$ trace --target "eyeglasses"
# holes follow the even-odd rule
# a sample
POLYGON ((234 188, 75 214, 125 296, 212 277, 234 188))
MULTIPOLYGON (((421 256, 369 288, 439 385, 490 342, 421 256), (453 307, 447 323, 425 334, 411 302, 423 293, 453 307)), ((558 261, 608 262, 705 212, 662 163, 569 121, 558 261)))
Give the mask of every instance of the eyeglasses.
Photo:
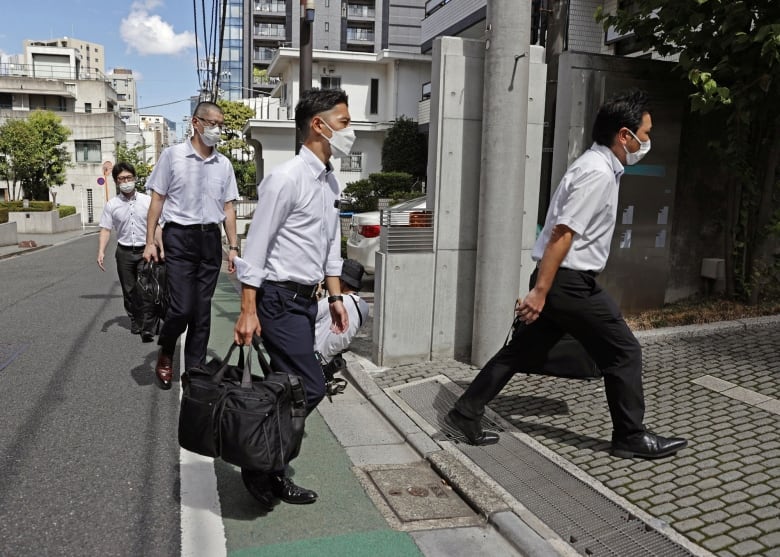
POLYGON ((126 183, 131 182, 135 180, 135 176, 129 175, 125 175, 123 176, 118 176, 116 180, 119 183, 126 183))
POLYGON ((224 121, 221 122, 216 120, 211 120, 205 119, 201 117, 194 117, 196 118, 205 124, 206 124, 211 127, 215 127, 216 126, 222 128, 224 125, 224 121))

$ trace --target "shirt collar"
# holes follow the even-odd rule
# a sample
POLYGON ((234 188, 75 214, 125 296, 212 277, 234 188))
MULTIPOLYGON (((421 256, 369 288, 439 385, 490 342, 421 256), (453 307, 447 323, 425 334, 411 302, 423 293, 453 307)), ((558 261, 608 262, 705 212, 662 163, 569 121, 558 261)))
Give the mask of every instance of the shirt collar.
POLYGON ((218 152, 215 146, 214 148, 213 146, 211 154, 204 158, 196 151, 192 143, 192 139, 191 137, 187 139, 187 144, 190 152, 188 156, 194 156, 204 161, 208 161, 212 159, 217 156, 218 152))
POLYGON ((591 147, 592 150, 602 155, 610 165, 615 176, 616 181, 619 181, 624 172, 624 167, 612 150, 608 147, 594 142, 591 147))
POLYGON ((323 163, 312 151, 305 146, 301 146, 299 153, 299 155, 310 169, 317 179, 320 179, 329 174, 334 170, 329 160, 327 163, 323 163))

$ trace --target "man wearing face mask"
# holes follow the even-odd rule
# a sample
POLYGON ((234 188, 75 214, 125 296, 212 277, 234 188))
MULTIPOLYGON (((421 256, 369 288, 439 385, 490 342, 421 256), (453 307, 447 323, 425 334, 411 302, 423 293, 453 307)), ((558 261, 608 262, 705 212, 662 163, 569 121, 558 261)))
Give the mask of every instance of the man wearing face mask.
POLYGON ((142 330, 142 308, 137 305, 137 297, 133 294, 137 284, 137 267, 142 258, 146 244, 147 218, 151 200, 149 195, 136 191, 136 171, 133 165, 126 162, 119 162, 112 168, 112 176, 121 192, 107 202, 101 215, 97 263, 101 271, 105 271, 104 260, 106 248, 110 238, 111 230, 117 230, 117 249, 115 255, 118 275, 123 294, 124 308, 130 319, 132 334, 140 334, 143 342, 152 342, 155 331, 142 330))
POLYGON ((161 216, 164 223, 163 242, 165 246, 169 304, 158 341, 160 346, 155 372, 158 385, 165 390, 170 388, 173 375, 173 354, 178 337, 186 330, 184 364, 185 370, 205 362, 210 332, 211 304, 222 262, 222 244, 220 225, 224 226, 229 248, 228 271, 234 272, 234 259, 238 252, 234 203, 239 195, 231 162, 216 149, 224 122, 223 112, 216 103, 200 102, 192 115, 193 136, 189 140, 165 149, 146 182, 147 190, 152 193, 147 223, 146 246, 143 256, 146 260, 159 260, 153 244, 155 230, 161 216))
MULTIPOLYGON (((272 170, 258 186, 258 204, 247 237, 244 256, 236 259, 237 276, 242 284, 241 311, 235 326, 234 339, 239 344, 250 344, 254 335, 261 335, 274 370, 298 375, 305 387, 308 413, 312 411, 326 394, 325 378, 314 352, 314 336, 318 285, 324 278, 329 295, 328 299, 333 331, 339 334, 347 330, 349 321, 340 286, 342 267, 338 200, 341 188, 333 173, 331 158, 347 156, 355 140, 345 92, 339 90, 311 89, 303 93, 295 111, 296 126, 303 140, 299 155, 272 170)), ((271 508, 275 497, 291 504, 313 503, 317 498, 316 492, 295 485, 283 469, 264 475, 244 470, 241 474, 247 489, 263 506, 271 508)))
POLYGON ((516 302, 515 312, 519 322, 511 339, 483 368, 446 417, 449 424, 461 431, 470 444, 483 445, 498 442, 497 433, 482 430, 480 420, 486 406, 503 388, 515 373, 533 369, 541 369, 551 349, 567 332, 579 341, 600 369, 604 379, 606 397, 613 425, 612 454, 622 458, 659 458, 672 455, 687 446, 687 441, 679 438, 666 438, 648 431, 643 422, 645 407, 642 382, 642 355, 640 345, 626 324, 616 304, 596 281, 596 276, 605 268, 616 221, 619 183, 625 166, 636 164, 650 149, 651 118, 647 94, 635 90, 620 93, 608 100, 599 110, 592 131, 593 145, 568 168, 551 200, 544 227, 531 255, 538 264, 530 279, 530 293, 516 302))

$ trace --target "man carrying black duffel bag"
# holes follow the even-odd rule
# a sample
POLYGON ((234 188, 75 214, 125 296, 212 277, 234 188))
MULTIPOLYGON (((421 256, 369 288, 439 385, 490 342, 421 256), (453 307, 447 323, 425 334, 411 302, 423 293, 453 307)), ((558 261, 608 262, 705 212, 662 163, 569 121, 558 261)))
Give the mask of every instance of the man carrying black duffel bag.
MULTIPOLYGON (((347 156, 356 136, 351 128, 346 94, 340 90, 311 90, 303 93, 295 111, 296 127, 304 140, 299 154, 289 161, 274 168, 259 184, 257 209, 249 229, 243 257, 235 257, 237 276, 242 284, 241 311, 234 330, 234 341, 239 344, 249 344, 254 335, 261 335, 273 370, 299 376, 305 387, 308 413, 312 411, 326 394, 325 377, 314 353, 314 328, 317 311, 317 292, 319 283, 325 279, 333 331, 344 332, 350 323, 338 281, 342 271, 338 199, 341 189, 330 162, 331 156, 347 156)), ((242 477, 249 492, 265 506, 271 506, 276 498, 291 504, 313 503, 317 498, 317 492, 296 485, 283 469, 266 474, 242 469, 242 477)))

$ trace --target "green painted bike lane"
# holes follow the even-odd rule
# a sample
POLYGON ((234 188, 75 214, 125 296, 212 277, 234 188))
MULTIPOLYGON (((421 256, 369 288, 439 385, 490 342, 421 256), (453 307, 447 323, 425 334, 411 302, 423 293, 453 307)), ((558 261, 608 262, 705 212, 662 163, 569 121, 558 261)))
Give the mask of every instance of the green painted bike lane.
MULTIPOLYGON (((319 495, 318 501, 310 505, 290 505, 280 502, 271 512, 265 513, 244 487, 237 468, 220 460, 215 460, 215 470, 229 557, 277 557, 293 555, 297 557, 410 557, 423 555, 409 534, 391 529, 364 490, 352 471, 349 457, 318 412, 313 412, 306 421, 306 434, 300 455, 291 465, 291 472, 297 484, 316 490, 319 495)), ((231 344, 234 324, 239 312, 239 301, 234 278, 222 271, 212 303, 212 318, 209 354, 222 357, 231 344)))

